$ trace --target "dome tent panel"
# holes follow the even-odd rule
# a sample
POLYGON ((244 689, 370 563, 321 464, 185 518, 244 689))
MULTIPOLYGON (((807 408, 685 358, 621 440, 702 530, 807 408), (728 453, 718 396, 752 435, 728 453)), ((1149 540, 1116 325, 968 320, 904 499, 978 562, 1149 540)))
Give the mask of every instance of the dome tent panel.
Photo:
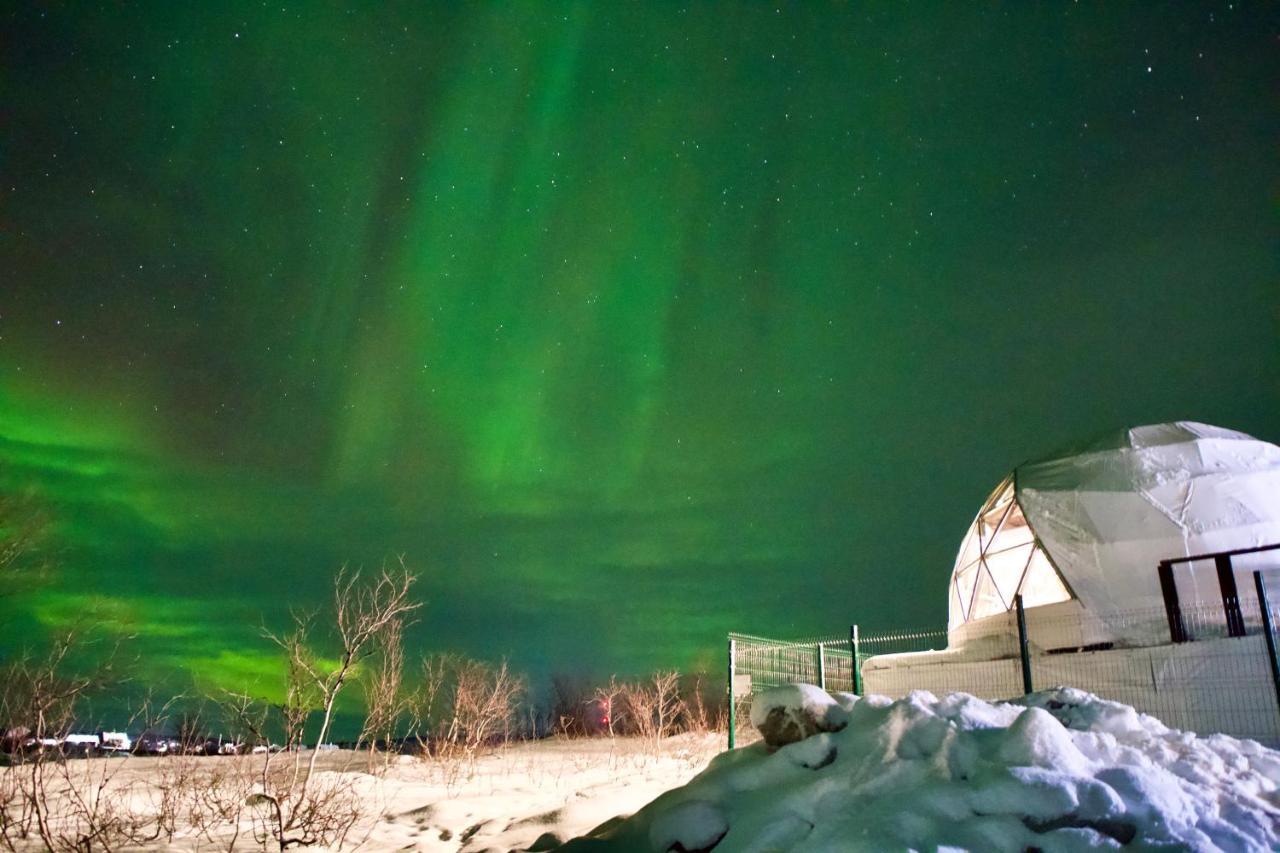
POLYGON ((960 569, 976 564, 981 555, 981 541, 976 524, 969 529, 962 544, 956 564, 960 569))
POLYGON ((1231 477, 1232 483, 1214 482, 1230 475, 1219 475, 1204 480, 1213 482, 1213 488, 1205 488, 1203 483, 1196 483, 1197 488, 1185 497, 1178 506, 1182 513, 1182 522, 1193 533, 1206 534, 1216 529, 1266 525, 1265 509, 1276 496, 1267 492, 1275 487, 1274 478, 1257 476, 1231 477))
POLYGON ((990 549, 1013 504, 1013 490, 1011 484, 997 499, 994 504, 988 507, 981 515, 977 527, 980 537, 981 546, 983 551, 990 549))
POLYGON ((1069 600, 1072 596, 1063 583, 1057 572, 1039 548, 1035 548, 1030 560, 1020 590, 1026 608, 1037 607, 1069 600))
MULTIPOLYGON (((1175 576, 1175 580, 1180 602, 1194 602, 1211 601, 1219 596, 1219 584, 1216 567, 1213 561, 1196 561, 1183 564, 1175 576)), ((1252 586, 1245 588, 1252 590, 1252 586)))
POLYGON ((1008 611, 1008 606, 1001 597, 985 566, 980 566, 977 572, 977 580, 968 616, 968 620, 975 620, 1008 611))
POLYGON ((1028 544, 987 554, 984 560, 1001 597, 1007 606, 1011 606, 1022 582, 1026 567, 1031 555, 1032 547, 1028 544))
POLYGON ((976 561, 969 566, 957 572, 954 577, 957 594, 957 598, 952 601, 949 611, 951 625, 963 623, 968 617, 974 588, 980 566, 976 561))
POLYGON ((1176 520, 1170 517, 1164 508, 1148 494, 1140 492, 1090 491, 1076 493, 1078 504, 1077 511, 1088 523, 1085 529, 1092 531, 1094 541, 1106 542, 1145 539, 1164 539, 1175 533, 1180 526, 1176 520))
POLYGON ((1003 550, 1032 543, 1034 539, 1034 535, 1029 526, 1020 505, 1014 502, 1002 522, 1000 527, 988 548, 988 552, 1003 550))

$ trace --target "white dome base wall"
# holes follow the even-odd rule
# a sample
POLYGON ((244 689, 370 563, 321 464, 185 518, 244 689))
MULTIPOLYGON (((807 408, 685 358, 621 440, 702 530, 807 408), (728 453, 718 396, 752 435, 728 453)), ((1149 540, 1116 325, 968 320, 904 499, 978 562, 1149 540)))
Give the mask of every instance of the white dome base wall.
MULTIPOLYGON (((1025 609, 1025 616, 1029 635, 1040 648, 1045 650, 1074 649, 1116 642, 1119 638, 1112 624, 1101 619, 1091 617, 1077 599, 1025 609)), ((1002 644, 1009 645, 1012 654, 1017 654, 1016 645, 1017 629, 1015 612, 1011 611, 962 624, 948 632, 948 648, 967 651, 967 655, 991 657, 984 650, 1002 644)), ((1167 623, 1163 610, 1150 611, 1146 621, 1151 623, 1149 630, 1162 630, 1167 623)))
MULTIPOLYGON (((1033 655, 1031 662, 1034 689, 1040 690, 1061 686, 1076 687, 1161 718, 1171 726, 1204 734, 1217 733, 1256 740, 1270 746, 1280 746, 1280 715, 1264 639, 1257 635, 1137 648, 1120 648, 1088 652, 1033 655)), ((915 690, 927 690, 939 695, 963 691, 988 701, 1014 698, 1023 694, 1019 657, 977 661, 958 652, 941 651, 878 656, 865 661, 862 672, 866 693, 899 698, 915 690)))

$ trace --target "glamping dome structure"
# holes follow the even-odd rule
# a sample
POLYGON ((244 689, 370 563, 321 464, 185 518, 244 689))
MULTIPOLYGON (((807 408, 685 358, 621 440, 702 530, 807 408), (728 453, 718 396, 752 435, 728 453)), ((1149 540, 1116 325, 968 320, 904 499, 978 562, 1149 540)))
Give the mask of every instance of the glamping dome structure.
MULTIPOLYGON (((978 513, 962 541, 948 587, 948 641, 952 650, 997 631, 1006 632, 1015 595, 1021 594, 1029 620, 1075 626, 1057 641, 1063 646, 1169 641, 1161 619, 1129 619, 1134 612, 1159 613, 1164 606, 1156 566, 1164 560, 1280 543, 1280 447, 1234 431, 1192 422, 1176 422, 1121 430, 1019 466, 997 486, 978 513)), ((1184 605, 1223 606, 1213 566, 1198 571, 1192 563, 1177 579, 1184 605)), ((1252 593, 1253 584, 1244 574, 1256 564, 1275 565, 1278 552, 1234 558, 1240 591, 1252 593)))
POLYGON ((945 648, 871 655, 859 667, 865 692, 897 697, 921 689, 940 694, 958 691, 989 699, 1005 699, 1051 685, 1071 685, 1156 715, 1167 725, 1203 733, 1220 732, 1280 746, 1279 686, 1272 681, 1252 572, 1264 568, 1275 583, 1280 564, 1280 447, 1225 429, 1190 421, 1125 429, 1016 467, 987 498, 964 537, 947 587, 949 619, 945 648), (1016 617, 1015 596, 1022 596, 1025 631, 1016 617))

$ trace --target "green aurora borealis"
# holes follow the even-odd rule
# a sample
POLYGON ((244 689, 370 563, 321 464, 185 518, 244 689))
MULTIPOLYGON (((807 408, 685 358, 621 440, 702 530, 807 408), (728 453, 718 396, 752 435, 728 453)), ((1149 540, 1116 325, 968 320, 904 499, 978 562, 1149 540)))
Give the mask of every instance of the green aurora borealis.
POLYGON ((27 4, 4 11, 0 151, 0 476, 6 489, 33 489, 56 507, 58 568, 50 582, 8 599, 1 641, 7 650, 88 613, 127 633, 148 670, 202 687, 268 684, 278 665, 257 629, 321 598, 334 568, 401 554, 422 574, 423 614, 414 647, 508 656, 528 672, 636 672, 659 666, 719 666, 726 629, 781 636, 944 624, 946 582, 959 538, 985 494, 1015 462, 1112 426, 1187 418, 1280 439, 1276 238, 1276 20, 1274 4, 915 4, 407 3, 382 4, 27 4))

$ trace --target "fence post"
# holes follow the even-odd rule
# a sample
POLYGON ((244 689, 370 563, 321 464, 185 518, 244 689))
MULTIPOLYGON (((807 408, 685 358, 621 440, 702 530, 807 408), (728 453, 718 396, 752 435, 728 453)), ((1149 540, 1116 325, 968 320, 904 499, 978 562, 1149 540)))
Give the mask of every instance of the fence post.
POLYGON ((859 631, 858 625, 856 623, 850 626, 851 674, 852 673, 851 684, 852 692, 856 695, 861 696, 863 691, 862 687, 860 670, 858 659, 860 650, 859 631))
POLYGON ((826 688, 826 679, 824 645, 822 642, 817 642, 817 664, 818 686, 825 691, 826 688))
POLYGON ((1166 559, 1158 564, 1158 574, 1170 632, 1171 643, 1180 643, 1185 642, 1189 639, 1182 616, 1176 582, 1173 575, 1173 564, 1166 559))
POLYGON ((1025 695, 1033 692, 1031 667, 1023 601, 1021 593, 1014 596, 1017 622, 1023 686, 1025 695))
POLYGON ((1225 614, 1229 637, 1242 637, 1246 634, 1243 616, 1240 607, 1237 586, 1235 581, 1231 556, 1227 554, 1222 554, 1215 557, 1215 567, 1225 614))
POLYGON ((1262 618, 1262 623, 1274 686, 1276 691, 1278 708, 1280 708, 1280 663, 1277 658, 1277 654, 1270 608, 1264 581, 1261 571, 1255 570, 1253 574, 1262 618))
POLYGON ((736 721, 735 670, 736 640, 732 636, 728 640, 728 739, 728 749, 735 749, 736 721))

